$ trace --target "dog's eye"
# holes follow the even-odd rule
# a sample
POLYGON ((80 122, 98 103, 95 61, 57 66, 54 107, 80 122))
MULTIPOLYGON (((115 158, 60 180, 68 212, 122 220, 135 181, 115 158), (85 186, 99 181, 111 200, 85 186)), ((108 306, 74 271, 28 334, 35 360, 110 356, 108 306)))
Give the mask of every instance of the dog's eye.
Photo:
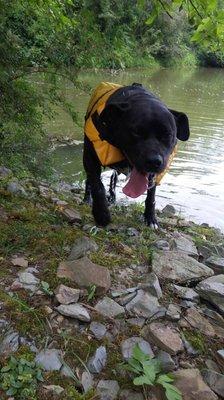
POLYGON ((165 132, 167 133, 160 134, 159 133, 158 138, 162 143, 166 144, 170 144, 168 143, 172 142, 173 136, 170 132, 165 132))

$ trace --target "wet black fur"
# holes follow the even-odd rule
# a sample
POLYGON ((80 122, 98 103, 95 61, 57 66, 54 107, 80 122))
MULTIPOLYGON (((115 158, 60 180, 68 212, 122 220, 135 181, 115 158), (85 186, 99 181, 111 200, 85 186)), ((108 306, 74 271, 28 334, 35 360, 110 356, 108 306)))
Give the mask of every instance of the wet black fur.
MULTIPOLYGON (((100 137, 115 146, 119 148, 125 157, 124 161, 112 165, 109 167, 119 171, 122 167, 129 166, 130 168, 134 165, 138 171, 144 173, 149 172, 151 180, 153 175, 163 171, 178 139, 185 141, 189 139, 189 125, 187 116, 183 113, 168 109, 165 104, 161 101, 153 94, 139 84, 133 84, 133 85, 120 88, 108 99, 105 109, 99 116, 96 112, 92 117, 93 123, 100 133, 100 137)), ((106 226, 111 221, 105 189, 101 181, 101 164, 92 144, 85 134, 84 141, 83 164, 87 175, 85 196, 84 200, 89 202, 92 197, 92 212, 97 225, 106 226)), ((155 207, 155 196, 156 186, 154 185, 147 192, 144 215, 146 224, 152 226, 156 226, 155 207)), ((115 189, 117 177, 114 175, 111 180, 109 202, 115 201, 115 189)))

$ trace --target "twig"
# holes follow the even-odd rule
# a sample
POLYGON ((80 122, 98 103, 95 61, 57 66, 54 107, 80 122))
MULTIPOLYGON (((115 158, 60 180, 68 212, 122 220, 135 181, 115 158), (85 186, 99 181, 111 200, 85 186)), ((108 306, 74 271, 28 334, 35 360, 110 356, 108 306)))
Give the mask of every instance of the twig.
POLYGON ((27 71, 24 71, 19 74, 19 73, 13 76, 12 76, 11 80, 15 80, 20 78, 24 76, 24 75, 36 73, 46 73, 56 75, 64 78, 70 80, 74 85, 74 82, 69 76, 65 75, 65 74, 50 70, 46 68, 42 67, 37 67, 33 68, 27 69, 27 71))
POLYGON ((171 19, 173 19, 173 17, 166 8, 162 0, 158 0, 162 7, 171 19))
POLYGON ((203 17, 198 10, 192 0, 189 0, 189 2, 196 12, 201 19, 203 19, 203 17))

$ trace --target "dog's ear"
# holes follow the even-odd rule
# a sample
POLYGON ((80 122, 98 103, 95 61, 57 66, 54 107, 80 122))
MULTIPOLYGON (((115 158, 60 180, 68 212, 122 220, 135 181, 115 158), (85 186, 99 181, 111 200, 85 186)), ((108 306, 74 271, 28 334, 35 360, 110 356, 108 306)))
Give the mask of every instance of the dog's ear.
POLYGON ((175 119, 177 130, 177 138, 182 141, 186 141, 189 139, 190 133, 189 127, 189 123, 187 115, 182 112, 180 112, 173 110, 169 109, 169 110, 173 115, 175 119))
POLYGON ((92 120, 95 126, 99 133, 102 140, 106 140, 110 143, 116 146, 116 135, 117 129, 116 129, 124 114, 130 109, 130 105, 126 102, 119 102, 113 103, 107 105, 100 115, 96 112, 92 116, 92 120))

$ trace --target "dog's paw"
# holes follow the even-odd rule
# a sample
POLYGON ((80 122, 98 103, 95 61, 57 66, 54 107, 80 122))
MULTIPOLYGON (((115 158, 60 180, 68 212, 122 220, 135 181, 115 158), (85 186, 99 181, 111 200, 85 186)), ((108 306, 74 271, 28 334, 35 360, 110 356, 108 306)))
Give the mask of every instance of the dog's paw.
POLYGON ((93 210, 93 214, 95 221, 98 227, 99 226, 104 227, 108 225, 111 221, 111 219, 109 211, 107 210, 102 211, 101 209, 100 213, 98 209, 97 212, 93 210))
POLYGON ((150 228, 154 230, 158 230, 159 229, 159 225, 157 221, 155 216, 146 217, 145 215, 145 221, 146 225, 150 227, 150 228))
POLYGON ((159 226, 157 222, 152 222, 154 223, 147 224, 150 228, 154 230, 158 230, 159 228, 159 226))
POLYGON ((108 204, 114 204, 116 201, 116 197, 115 193, 111 193, 107 195, 107 198, 108 204))

